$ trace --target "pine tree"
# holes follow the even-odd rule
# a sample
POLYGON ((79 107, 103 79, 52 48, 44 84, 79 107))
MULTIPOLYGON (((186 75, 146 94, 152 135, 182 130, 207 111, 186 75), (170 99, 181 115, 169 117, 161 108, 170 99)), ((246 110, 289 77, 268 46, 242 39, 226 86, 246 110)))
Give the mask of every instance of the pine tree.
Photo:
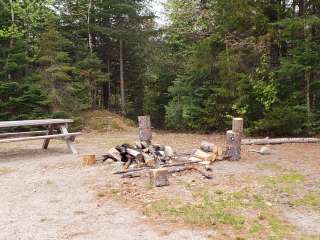
POLYGON ((39 67, 38 73, 41 78, 40 83, 42 87, 43 91, 47 93, 51 102, 51 108, 52 112, 69 111, 75 110, 75 102, 74 89, 72 79, 74 68, 71 64, 71 60, 68 52, 68 48, 72 43, 65 38, 64 38, 57 29, 53 18, 49 18, 47 25, 47 31, 42 34, 40 40, 40 50, 39 57, 37 61, 39 67))

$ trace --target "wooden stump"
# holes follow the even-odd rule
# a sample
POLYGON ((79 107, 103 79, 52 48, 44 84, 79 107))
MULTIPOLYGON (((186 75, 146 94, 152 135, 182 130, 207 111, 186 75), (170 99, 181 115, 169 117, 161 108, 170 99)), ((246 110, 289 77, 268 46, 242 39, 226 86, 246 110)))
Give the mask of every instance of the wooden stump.
POLYGON ((154 169, 150 171, 150 181, 151 185, 155 187, 159 187, 168 186, 169 184, 168 174, 168 170, 166 169, 154 169))
POLYGON ((240 133, 232 132, 234 131, 231 130, 227 131, 226 140, 226 148, 227 146, 226 153, 227 158, 232 161, 237 161, 241 159, 241 137, 240 133))
POLYGON ((85 166, 90 166, 95 164, 96 162, 96 156, 94 155, 86 155, 84 156, 83 157, 83 162, 85 166))
POLYGON ((151 124, 150 116, 140 116, 138 117, 139 127, 139 137, 141 142, 146 142, 150 144, 152 139, 152 135, 151 124))
POLYGON ((235 133, 239 133, 241 137, 243 134, 243 129, 244 123, 243 118, 233 118, 232 127, 232 131, 235 133))

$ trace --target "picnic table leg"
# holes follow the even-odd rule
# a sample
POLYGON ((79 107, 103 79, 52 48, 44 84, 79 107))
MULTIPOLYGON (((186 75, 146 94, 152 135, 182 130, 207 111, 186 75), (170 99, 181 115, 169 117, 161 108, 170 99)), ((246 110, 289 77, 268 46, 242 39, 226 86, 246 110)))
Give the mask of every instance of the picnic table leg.
MULTIPOLYGON (((43 147, 41 148, 46 149, 47 149, 49 145, 50 141, 50 139, 45 139, 43 143, 43 147)), ((54 128, 53 125, 49 125, 48 130, 47 136, 48 135, 52 135, 53 133, 54 128)))
MULTIPOLYGON (((72 140, 73 139, 67 138, 65 138, 65 140, 70 151, 74 154, 78 154, 78 153, 74 144, 72 140)), ((68 127, 67 124, 62 125, 60 127, 61 133, 66 134, 68 134, 69 133, 67 127, 68 127)))

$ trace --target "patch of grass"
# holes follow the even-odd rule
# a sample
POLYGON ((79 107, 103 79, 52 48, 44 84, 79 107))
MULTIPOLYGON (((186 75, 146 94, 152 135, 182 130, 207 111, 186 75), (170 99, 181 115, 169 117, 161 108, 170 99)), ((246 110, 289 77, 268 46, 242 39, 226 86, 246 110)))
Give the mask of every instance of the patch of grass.
POLYGON ((186 223, 209 227, 213 225, 227 225, 242 234, 246 232, 249 237, 255 236, 258 238, 261 234, 271 237, 268 239, 282 239, 290 234, 290 225, 287 225, 267 204, 263 197, 259 195, 254 195, 241 191, 235 192, 215 191, 218 193, 209 193, 208 191, 204 191, 199 195, 199 189, 197 189, 197 196, 193 204, 182 202, 181 200, 167 199, 163 199, 150 204, 145 209, 145 214, 149 216, 155 214, 175 220, 182 220, 186 223), (250 217, 256 212, 255 218, 253 219, 250 217))
POLYGON ((250 229, 250 234, 255 235, 263 230, 264 226, 257 220, 254 220, 250 229))
POLYGON ((271 230, 270 238, 268 239, 274 240, 278 240, 282 239, 290 233, 291 227, 290 225, 284 223, 279 217, 274 214, 269 212, 265 212, 264 215, 264 217, 268 223, 269 227, 270 225, 272 232, 271 230))
POLYGON ((13 169, 8 168, 4 167, 1 167, 0 170, 0 175, 3 175, 13 172, 13 169))
POLYGON ((203 201, 199 204, 183 204, 181 207, 176 205, 180 205, 178 200, 171 200, 165 199, 157 201, 147 208, 145 213, 148 215, 154 213, 174 219, 181 219, 187 223, 199 225, 215 225, 219 223, 223 224, 227 224, 232 226, 236 229, 240 229, 244 226, 245 221, 244 217, 234 214, 225 207, 225 203, 221 202, 216 202, 208 199, 207 196, 204 196, 203 201))
POLYGON ((285 192, 290 194, 293 193, 293 189, 295 185, 302 183, 305 181, 305 176, 297 172, 293 171, 294 172, 288 172, 284 174, 276 176, 272 176, 264 178, 264 186, 274 191, 281 192, 285 192))
POLYGON ((281 165, 274 163, 259 163, 258 165, 257 163, 257 168, 261 170, 265 169, 269 169, 276 172, 281 171, 285 171, 285 170, 281 165))
POLYGON ((193 195, 196 199, 195 204, 184 204, 177 200, 171 200, 165 199, 152 203, 146 210, 146 214, 156 213, 160 215, 176 219, 181 219, 188 223, 199 225, 209 225, 224 224, 232 226, 236 230, 242 229, 245 223, 245 217, 238 213, 240 210, 249 208, 252 209, 266 209, 267 207, 262 197, 256 195, 252 197, 244 192, 240 192, 224 193, 219 191, 218 193, 211 194, 207 191, 202 191, 201 194, 199 188, 193 195))
POLYGON ((294 205, 308 207, 313 209, 316 210, 320 211, 320 193, 318 192, 308 192, 304 197, 293 202, 294 205))

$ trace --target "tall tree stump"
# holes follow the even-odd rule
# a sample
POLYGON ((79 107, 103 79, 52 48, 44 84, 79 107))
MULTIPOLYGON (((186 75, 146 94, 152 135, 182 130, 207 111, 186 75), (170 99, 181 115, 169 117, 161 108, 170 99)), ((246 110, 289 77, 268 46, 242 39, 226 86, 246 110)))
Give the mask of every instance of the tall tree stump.
POLYGON ((243 131, 244 127, 242 126, 244 126, 244 122, 243 118, 233 118, 232 125, 232 131, 236 133, 239 133, 241 137, 243 135, 243 131))
POLYGON ((152 137, 151 123, 150 116, 140 116, 138 117, 139 127, 139 137, 141 142, 147 142, 149 144, 151 143, 152 137))
POLYGON ((230 131, 227 131, 226 140, 226 155, 230 161, 237 161, 241 159, 241 137, 240 133, 234 132, 232 130, 228 130, 230 131))
POLYGON ((150 171, 150 181, 151 185, 155 187, 159 187, 168 186, 169 184, 168 174, 168 170, 166 169, 154 169, 150 171))

